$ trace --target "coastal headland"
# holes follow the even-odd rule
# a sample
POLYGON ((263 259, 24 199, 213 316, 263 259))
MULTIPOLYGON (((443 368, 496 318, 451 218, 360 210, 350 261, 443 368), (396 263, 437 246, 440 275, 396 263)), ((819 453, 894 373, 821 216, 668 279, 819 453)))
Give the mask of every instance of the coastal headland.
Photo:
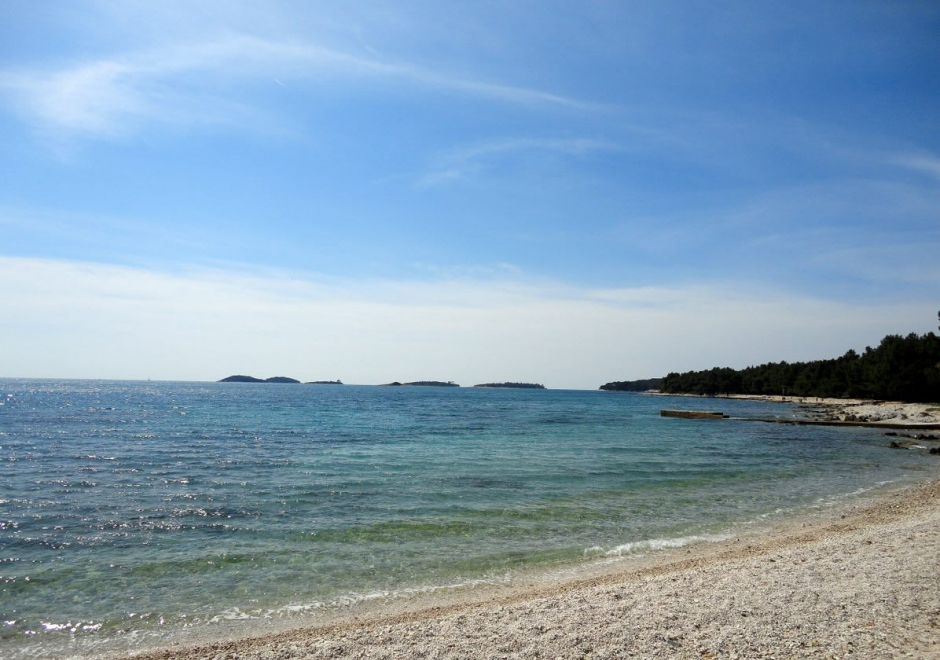
POLYGON ((940 545, 940 480, 889 492, 790 520, 777 527, 715 543, 694 545, 612 564, 596 575, 532 584, 500 592, 408 610, 382 610, 329 625, 196 646, 180 646, 135 656, 139 659, 197 658, 342 657, 371 658, 423 657, 608 658, 632 656, 698 658, 735 657, 940 657, 940 580, 936 579, 936 550, 940 545))

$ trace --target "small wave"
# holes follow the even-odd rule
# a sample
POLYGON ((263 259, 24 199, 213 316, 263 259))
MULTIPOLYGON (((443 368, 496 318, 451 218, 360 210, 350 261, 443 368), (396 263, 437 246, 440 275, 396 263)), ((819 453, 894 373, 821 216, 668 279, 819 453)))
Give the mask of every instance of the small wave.
POLYGON ((752 518, 744 520, 738 524, 744 527, 767 524, 768 520, 775 518, 788 513, 794 510, 793 508, 786 507, 778 507, 778 508, 759 514, 752 518))
POLYGON ((102 627, 102 623, 97 623, 90 621, 86 622, 80 621, 74 623, 70 621, 65 623, 45 622, 39 622, 44 632, 57 632, 66 631, 72 634, 80 632, 97 632, 102 627))
POLYGON ((219 623, 225 621, 235 621, 256 619, 260 617, 244 611, 237 607, 233 607, 223 611, 209 619, 208 623, 213 624, 219 623))
POLYGON ((393 590, 383 590, 366 593, 352 593, 329 603, 330 606, 342 605, 346 606, 368 601, 401 598, 438 592, 490 585, 505 584, 510 581, 510 577, 506 575, 501 577, 468 579, 456 582, 434 585, 430 585, 415 587, 409 587, 393 590))
POLYGON ((273 619, 279 619, 301 615, 324 609, 348 608, 364 603, 380 600, 391 600, 431 594, 438 592, 485 586, 491 586, 510 583, 510 575, 498 577, 469 579, 448 583, 369 592, 351 592, 337 597, 329 601, 314 601, 306 603, 295 603, 272 608, 246 611, 236 607, 228 608, 207 621, 211 624, 229 621, 273 619))
POLYGON ((729 539, 733 535, 725 533, 721 534, 691 535, 682 537, 649 539, 622 544, 609 549, 601 546, 592 546, 584 550, 584 556, 589 557, 619 557, 646 552, 678 548, 695 543, 704 542, 717 542, 729 539))
POLYGON ((764 513, 759 516, 759 519, 765 519, 774 516, 778 515, 784 512, 786 510, 783 508, 777 508, 772 511, 764 513))
POLYGON ((877 482, 873 486, 862 487, 847 493, 831 495, 831 496, 820 497, 816 499, 813 508, 822 508, 832 504, 840 502, 844 500, 859 496, 876 489, 895 483, 898 479, 890 479, 877 482))

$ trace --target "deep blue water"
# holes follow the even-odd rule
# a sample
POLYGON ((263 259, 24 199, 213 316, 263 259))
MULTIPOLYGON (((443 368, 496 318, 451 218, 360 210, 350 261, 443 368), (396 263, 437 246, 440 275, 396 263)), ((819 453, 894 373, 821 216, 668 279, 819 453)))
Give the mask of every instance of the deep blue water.
POLYGON ((223 619, 279 620, 356 603, 367 597, 512 577, 517 571, 587 562, 725 534, 744 522, 882 484, 926 478, 923 461, 888 448, 882 433, 869 429, 806 427, 731 421, 710 422, 660 418, 660 408, 720 409, 740 416, 784 416, 797 414, 791 406, 742 401, 708 401, 601 392, 245 384, 0 380, 0 655, 47 653, 103 648, 114 638, 161 641, 183 626, 202 628, 223 619))

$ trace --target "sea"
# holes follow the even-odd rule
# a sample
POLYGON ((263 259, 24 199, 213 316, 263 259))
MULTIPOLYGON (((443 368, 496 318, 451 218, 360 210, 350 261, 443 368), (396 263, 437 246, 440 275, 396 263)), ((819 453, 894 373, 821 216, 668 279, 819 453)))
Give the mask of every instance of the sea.
POLYGON ((517 577, 618 561, 688 544, 726 539, 755 524, 853 497, 872 489, 926 480, 934 471, 922 452, 890 450, 883 432, 876 429, 782 425, 749 420, 801 416, 795 405, 592 391, 225 383, 77 381, 0 379, 0 656, 10 658, 114 653, 168 644, 181 639, 268 631, 374 603, 512 583, 517 577), (662 418, 661 408, 721 410, 734 419, 716 421, 662 418))

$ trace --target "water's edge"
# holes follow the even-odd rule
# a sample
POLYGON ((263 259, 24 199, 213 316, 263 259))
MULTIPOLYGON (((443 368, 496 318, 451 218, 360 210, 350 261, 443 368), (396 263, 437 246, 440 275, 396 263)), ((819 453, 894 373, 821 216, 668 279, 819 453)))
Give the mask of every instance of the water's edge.
POLYGON ((642 551, 586 560, 546 570, 536 568, 520 571, 501 580, 484 580, 452 585, 437 585, 391 593, 372 594, 338 609, 312 612, 304 618, 278 626, 253 629, 246 629, 236 624, 211 630, 179 631, 179 636, 161 644, 110 651, 88 657, 119 658, 188 650, 215 644, 266 638, 303 631, 308 634, 351 626, 378 625, 410 619, 441 616, 448 612, 496 601, 505 602, 549 596, 584 584, 616 580, 638 571, 715 555, 743 544, 764 544, 774 539, 843 521, 846 517, 876 506, 906 492, 913 492, 937 479, 936 475, 921 482, 903 484, 887 483, 825 499, 798 509, 777 512, 757 520, 747 520, 716 535, 639 541, 634 548, 642 551))
MULTIPOLYGON (((715 544, 879 492, 932 478, 935 457, 891 450, 878 430, 797 428, 780 425, 662 419, 658 409, 671 405, 667 398, 591 392, 374 388, 221 384, 0 380, 0 653, 13 657, 104 654, 260 634, 470 599, 654 561, 695 544, 715 544)), ((722 406, 742 417, 798 415, 792 404, 722 401, 722 406)))

